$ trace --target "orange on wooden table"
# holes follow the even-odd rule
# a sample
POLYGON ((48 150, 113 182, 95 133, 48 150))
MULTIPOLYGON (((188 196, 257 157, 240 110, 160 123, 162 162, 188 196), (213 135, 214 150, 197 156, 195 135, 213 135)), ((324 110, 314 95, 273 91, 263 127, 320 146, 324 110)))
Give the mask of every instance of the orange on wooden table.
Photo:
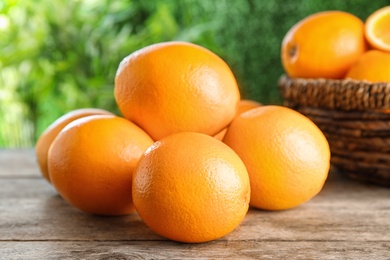
POLYGON ((257 208, 268 210, 281 210, 293 208, 309 200, 320 192, 327 177, 330 166, 330 150, 328 142, 319 128, 309 119, 296 111, 282 106, 262 106, 243 113, 235 118, 229 127, 223 141, 237 153, 243 161, 248 171, 251 185, 251 198, 250 205, 257 208))
POLYGON ((58 135, 50 147, 48 158, 48 167, 51 182, 61 196, 72 205, 81 210, 92 214, 114 216, 128 214, 134 211, 131 192, 133 171, 139 159, 143 153, 153 142, 149 135, 133 123, 123 118, 110 115, 96 115, 77 119, 66 126, 58 135))
POLYGON ((340 79, 344 77, 350 66, 355 63, 361 54, 365 52, 367 48, 364 33, 364 23, 357 17, 349 13, 340 11, 326 11, 313 14, 301 20, 289 30, 282 41, 281 56, 283 67, 287 74, 291 77, 340 79))
POLYGON ((244 164, 235 152, 225 144, 208 135, 191 132, 181 132, 164 138, 154 143, 142 156, 135 171, 133 181, 133 196, 134 204, 139 215, 150 228, 162 236, 176 241, 193 243, 210 241, 221 237, 229 233, 239 225, 248 211, 250 195, 250 187, 248 174, 244 164))
POLYGON ((36 144, 35 149, 37 159, 40 170, 42 175, 46 180, 50 182, 48 171, 47 160, 48 152, 51 145, 55 138, 62 129, 68 124, 76 119, 92 115, 97 115, 101 114, 112 115, 110 112, 102 109, 94 108, 81 108, 69 112, 65 114, 52 123, 40 136, 36 144))
POLYGON ((353 66, 349 70, 346 76, 346 78, 354 79, 359 80, 365 80, 371 82, 390 82, 390 53, 377 50, 370 50, 363 54, 353 66))
POLYGON ((114 93, 117 104, 124 117, 134 122, 147 132, 153 139, 157 140, 174 133, 186 131, 198 132, 213 135, 225 128, 235 116, 240 95, 236 80, 229 66, 218 56, 205 48, 191 43, 181 42, 163 42, 142 48, 123 59, 118 68, 115 80, 115 88, 114 93))
POLYGON ((373 48, 384 51, 390 52, 390 5, 385 7, 381 8, 376 11, 369 16, 366 20, 365 25, 365 32, 366 38, 369 43, 373 48))

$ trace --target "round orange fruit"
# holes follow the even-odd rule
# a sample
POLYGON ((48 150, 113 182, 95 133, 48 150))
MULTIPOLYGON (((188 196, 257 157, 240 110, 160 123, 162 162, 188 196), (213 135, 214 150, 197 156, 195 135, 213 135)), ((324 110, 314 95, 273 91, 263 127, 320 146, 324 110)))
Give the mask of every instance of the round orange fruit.
POLYGON ((203 134, 191 132, 181 132, 164 138, 154 143, 142 156, 135 171, 133 181, 133 198, 135 207, 139 215, 150 228, 160 235, 175 241, 195 243, 217 239, 229 233, 237 227, 244 218, 248 210, 250 194, 250 187, 248 174, 243 163, 236 153, 226 145, 210 136, 203 134))
POLYGON ((365 32, 366 38, 370 45, 374 48, 383 51, 390 52, 390 6, 386 6, 377 10, 368 17, 365 23, 365 32))
POLYGON ((145 47, 127 56, 120 64, 116 74, 114 94, 118 106, 123 116, 134 122, 147 132, 155 141, 171 134, 186 131, 191 131, 214 135, 228 125, 235 116, 240 95, 236 80, 228 65, 214 53, 200 46, 184 42, 164 42, 145 47))
POLYGON ((65 114, 52 123, 40 136, 36 143, 35 150, 38 163, 42 176, 48 181, 50 182, 48 171, 47 160, 48 153, 50 146, 60 131, 68 124, 76 119, 92 115, 100 115, 98 114, 107 115, 113 115, 110 112, 102 109, 94 108, 80 108, 82 109, 77 109, 69 112, 65 114))
POLYGON ((323 78, 338 79, 343 78, 351 65, 355 63, 359 56, 365 52, 367 48, 364 33, 364 24, 359 18, 349 13, 340 11, 325 11, 310 15, 299 22, 290 29, 285 36, 282 42, 281 55, 282 63, 285 71, 291 77, 314 78, 323 78))
POLYGON ((250 205, 257 208, 268 210, 281 210, 293 208, 307 201, 320 192, 327 177, 330 166, 330 151, 328 143, 322 132, 311 120, 294 110, 280 106, 262 106, 243 113, 235 118, 229 127, 223 141, 235 151, 243 161, 248 171, 251 185, 251 196, 250 205))
POLYGON ((128 214, 134 211, 131 192, 133 171, 140 157, 149 146, 153 144, 153 140, 141 129, 130 121, 120 117, 108 115, 96 115, 77 119, 66 126, 57 136, 49 149, 48 160, 48 166, 50 179, 53 185, 61 196, 72 205, 81 210, 92 214, 114 216, 128 214))
POLYGON ((349 70, 346 76, 346 78, 354 79, 359 80, 364 80, 372 82, 390 82, 390 53, 385 52, 377 50, 370 50, 363 54, 353 66, 349 70))

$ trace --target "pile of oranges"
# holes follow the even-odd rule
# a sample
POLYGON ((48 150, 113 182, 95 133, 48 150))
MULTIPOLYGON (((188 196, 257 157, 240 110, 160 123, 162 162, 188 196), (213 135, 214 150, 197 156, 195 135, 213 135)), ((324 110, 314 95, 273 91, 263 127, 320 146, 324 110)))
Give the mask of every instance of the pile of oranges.
POLYGON ((281 55, 282 63, 285 71, 289 77, 313 78, 344 79, 365 80, 371 82, 390 82, 390 37, 389 33, 390 23, 390 6, 386 6, 372 13, 364 22, 353 14, 341 11, 326 11, 313 14, 300 21, 288 31, 282 42, 281 55))
POLYGON ((245 217, 249 207, 267 210, 283 210, 293 208, 309 200, 320 192, 327 177, 330 165, 330 154, 328 142, 317 126, 302 114, 282 106, 264 105, 252 100, 242 100, 236 80, 228 65, 219 57, 210 51, 198 45, 182 42, 164 42, 142 48, 123 59, 118 68, 115 80, 114 96, 123 117, 101 109, 84 108, 69 112, 58 119, 42 134, 36 145, 36 154, 42 174, 66 201, 77 208, 91 214, 114 216, 130 214, 136 211, 147 226, 162 236, 177 241, 194 243, 209 241, 222 237, 236 228, 245 217))

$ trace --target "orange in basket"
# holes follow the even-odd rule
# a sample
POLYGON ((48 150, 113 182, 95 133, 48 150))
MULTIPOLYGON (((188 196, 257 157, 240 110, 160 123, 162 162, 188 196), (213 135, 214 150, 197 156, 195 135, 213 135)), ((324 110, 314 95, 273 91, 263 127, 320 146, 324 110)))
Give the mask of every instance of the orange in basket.
POLYGON ((386 6, 376 11, 370 15, 367 19, 365 23, 365 32, 367 40, 372 47, 379 50, 390 52, 390 6, 386 6))
POLYGON ((372 82, 390 82, 390 53, 385 52, 377 50, 370 50, 362 55, 355 64, 351 67, 346 76, 346 78, 354 79, 359 80, 366 80, 372 82))
POLYGON ((313 78, 323 78, 338 79, 343 78, 351 65, 356 62, 360 55, 365 52, 367 48, 364 36, 364 24, 359 18, 351 14, 340 11, 327 11, 313 14, 302 20, 290 29, 284 38, 282 43, 281 56, 283 66, 286 72, 290 77, 313 78))

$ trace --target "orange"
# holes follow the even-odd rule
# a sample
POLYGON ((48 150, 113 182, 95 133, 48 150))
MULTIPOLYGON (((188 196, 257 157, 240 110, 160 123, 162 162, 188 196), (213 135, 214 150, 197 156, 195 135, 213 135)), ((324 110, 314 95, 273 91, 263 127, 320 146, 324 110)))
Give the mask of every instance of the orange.
POLYGON ((357 62, 351 67, 346 76, 348 78, 359 80, 366 80, 372 82, 390 82, 390 53, 384 52, 377 50, 370 50, 361 56, 357 62))
POLYGON ((65 114, 52 123, 40 136, 36 144, 35 150, 38 163, 42 175, 46 180, 50 182, 49 173, 48 175, 47 159, 48 153, 50 146, 55 138, 58 134, 66 125, 75 120, 79 118, 92 115, 105 114, 113 114, 109 112, 102 109, 92 108, 82 108, 75 110, 71 111, 65 114))
MULTIPOLYGON (((238 115, 249 110, 257 107, 262 105, 262 104, 256 101, 252 100, 242 99, 244 100, 240 100, 238 104, 238 110, 236 115, 238 115)), ((228 127, 225 128, 215 135, 214 136, 215 139, 222 141, 223 138, 226 132, 228 127)))
POLYGON ((204 48, 194 44, 182 42, 164 42, 142 48, 126 57, 120 64, 116 75, 114 92, 116 101, 121 112, 126 118, 134 122, 147 132, 154 140, 158 140, 165 136, 175 133, 186 131, 191 131, 214 135, 226 127, 235 116, 240 95, 236 80, 229 66, 219 56, 204 48))
POLYGON ((223 129, 215 135, 213 137, 218 140, 221 141, 223 140, 223 138, 227 131, 228 127, 227 127, 223 129))
POLYGON ((289 30, 282 41, 281 56, 283 66, 287 74, 291 77, 314 78, 325 78, 338 79, 343 78, 349 68, 359 57, 367 49, 364 35, 364 24, 359 18, 351 14, 340 11, 325 11, 310 15, 299 22, 289 30))
POLYGON ((93 214, 114 216, 128 214, 134 211, 131 193, 133 171, 140 157, 149 146, 153 144, 153 140, 142 130, 130 121, 120 117, 108 115, 96 115, 78 119, 67 125, 58 135, 50 147, 48 157, 48 166, 51 182, 61 196, 72 205, 83 211, 93 214))
POLYGON ((233 120, 223 140, 228 145, 240 156, 247 168, 251 186, 251 196, 250 205, 257 208, 268 210, 281 210, 293 208, 309 200, 320 192, 327 177, 330 165, 330 150, 327 140, 321 131, 311 120, 294 110, 280 106, 262 106, 243 113, 233 120))
POLYGON ((369 43, 373 48, 384 51, 390 52, 390 6, 386 6, 376 11, 370 15, 367 19, 365 23, 365 32, 366 38, 369 43))
POLYGON ((154 143, 142 156, 135 171, 133 181, 133 199, 136 210, 147 226, 160 235, 175 241, 195 243, 208 241, 220 238, 235 229, 244 218, 248 210, 250 194, 250 187, 248 174, 242 161, 235 152, 223 143, 205 134, 190 132, 183 132, 168 136, 154 143))
POLYGON ((237 115, 239 115, 254 108, 256 108, 262 105, 262 104, 256 101, 247 99, 241 99, 238 104, 238 108, 237 115))

